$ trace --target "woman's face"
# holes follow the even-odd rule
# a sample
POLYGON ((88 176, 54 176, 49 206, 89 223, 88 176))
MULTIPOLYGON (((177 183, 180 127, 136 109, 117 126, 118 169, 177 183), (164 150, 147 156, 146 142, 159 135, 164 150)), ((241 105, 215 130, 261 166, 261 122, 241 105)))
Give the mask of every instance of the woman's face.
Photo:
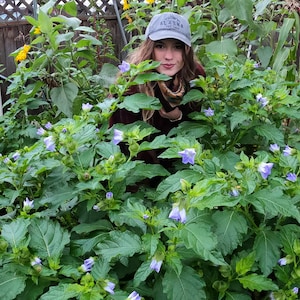
POLYGON ((157 70, 159 73, 167 75, 171 77, 178 73, 182 69, 184 64, 183 57, 184 48, 185 48, 184 44, 178 40, 174 39, 165 39, 154 42, 153 60, 158 61, 161 63, 157 70))

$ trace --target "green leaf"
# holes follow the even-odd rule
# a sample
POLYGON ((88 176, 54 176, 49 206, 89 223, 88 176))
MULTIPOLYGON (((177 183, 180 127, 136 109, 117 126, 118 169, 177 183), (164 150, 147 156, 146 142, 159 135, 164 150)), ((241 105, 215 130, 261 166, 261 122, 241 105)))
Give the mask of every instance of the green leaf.
POLYGON ((132 84, 136 85, 141 84, 143 84, 147 82, 154 81, 161 81, 170 80, 170 77, 164 74, 159 73, 155 72, 149 72, 142 74, 138 74, 132 83, 132 84))
POLYGON ((71 289, 72 285, 70 284, 61 284, 59 285, 50 287, 49 291, 45 293, 41 296, 40 300, 55 300, 59 299, 62 300, 66 300, 74 298, 77 296, 78 296, 78 292, 71 289))
POLYGON ((229 119, 230 121, 230 130, 233 131, 238 125, 243 123, 244 121, 249 120, 251 119, 249 115, 246 113, 242 111, 234 111, 231 115, 229 119))
POLYGON ((278 287, 274 282, 273 284, 272 280, 267 278, 262 275, 252 274, 251 274, 238 279, 241 284, 242 284, 245 289, 249 289, 252 291, 256 290, 260 292, 264 290, 265 291, 273 291, 278 289, 278 287))
MULTIPOLYGON (((173 136, 177 135, 182 136, 188 136, 198 138, 202 137, 206 134, 211 130, 209 126, 200 124, 197 122, 187 121, 180 123, 177 127, 173 128, 168 134, 168 136, 173 136)), ((193 117, 194 112, 191 115, 192 119, 193 117)), ((199 113, 194 113, 196 114, 198 114, 199 113)))
POLYGON ((213 41, 206 45, 206 51, 211 53, 215 53, 228 54, 229 56, 233 56, 237 54, 237 47, 235 41, 231 39, 225 39, 225 38, 220 41, 213 41))
POLYGON ((118 68, 112 64, 106 63, 102 66, 100 73, 97 75, 95 77, 98 83, 102 86, 107 88, 111 85, 115 83, 117 72, 118 74, 118 68))
POLYGON ((242 243, 244 235, 247 233, 248 227, 247 222, 244 216, 233 210, 227 210, 223 209, 225 210, 215 212, 212 217, 216 225, 216 233, 218 237, 219 245, 218 247, 224 256, 232 252, 242 243))
POLYGON ((92 223, 82 223, 74 227, 73 227, 72 231, 73 231, 79 234, 92 232, 93 231, 109 231, 113 229, 112 225, 111 224, 108 220, 98 220, 92 223))
POLYGON ((58 45, 63 42, 71 40, 73 38, 74 34, 73 32, 68 32, 70 33, 58 34, 56 37, 56 42, 58 45))
POLYGON ((161 109, 161 105, 159 101, 156 97, 147 96, 146 94, 141 93, 138 93, 125 97, 123 102, 119 106, 120 108, 124 108, 135 113, 138 113, 140 109, 157 110, 161 109))
POLYGON ((200 225, 195 223, 191 223, 183 227, 180 233, 180 238, 182 239, 183 243, 187 249, 191 249, 205 260, 210 260, 216 264, 216 260, 212 254, 212 250, 214 250, 217 244, 217 239, 215 235, 211 231, 211 226, 207 224, 203 223, 200 225))
POLYGON ((0 282, 0 299, 7 300, 12 300, 16 299, 16 296, 22 292, 24 290, 25 286, 26 277, 24 276, 17 275, 16 273, 12 273, 6 272, 1 271, 0 282))
POLYGON ((255 254, 256 253, 252 252, 250 254, 245 257, 242 257, 241 259, 236 262, 236 271, 239 276, 242 275, 244 275, 251 270, 255 262, 255 254))
POLYGON ((280 228, 280 239, 282 243, 284 250, 285 253, 290 255, 293 256, 294 254, 293 244, 296 239, 300 236, 300 228, 298 224, 287 224, 289 225, 285 225, 280 228))
POLYGON ((148 252, 150 256, 153 256, 155 253, 156 252, 160 237, 160 235, 158 234, 152 234, 146 233, 146 234, 142 236, 143 248, 148 252))
POLYGON ((280 257, 280 250, 281 244, 278 233, 267 229, 261 229, 258 233, 255 238, 254 247, 256 254, 256 259, 258 260, 260 268, 263 274, 267 276, 272 273, 274 267, 277 265, 278 257, 280 257))
POLYGON ((300 223, 300 213, 296 206, 292 203, 290 198, 286 195, 284 195, 281 189, 277 187, 273 189, 270 188, 261 190, 253 194, 249 199, 249 203, 255 206, 258 212, 264 215, 265 217, 270 218, 280 215, 287 217, 294 217, 300 223))
POLYGON ((230 291, 227 290, 225 293, 225 300, 252 300, 251 296, 244 294, 239 293, 230 291))
POLYGON ((277 128, 273 125, 266 124, 262 124, 254 127, 255 131, 260 135, 264 137, 269 141, 276 143, 281 146, 285 145, 284 140, 284 136, 282 131, 277 128))
POLYGON ((128 231, 124 232, 114 231, 110 231, 110 238, 111 239, 97 245, 97 249, 95 249, 96 254, 101 254, 106 261, 110 261, 114 258, 130 257, 137 253, 141 251, 141 242, 139 236, 136 235, 128 231))
POLYGON ((189 299, 200 300, 206 300, 207 298, 204 289, 205 283, 203 279, 197 274, 195 270, 185 265, 182 270, 182 271, 179 275, 175 272, 171 270, 168 270, 165 275, 162 283, 164 292, 168 294, 168 299, 177 300, 185 300, 189 299))
POLYGON ((67 1, 63 6, 63 10, 69 15, 75 17, 77 14, 77 7, 75 1, 67 1))
POLYGON ((4 239, 12 246, 10 247, 17 248, 23 246, 24 246, 25 242, 27 245, 26 239, 27 241, 26 235, 28 232, 27 226, 28 227, 30 223, 29 219, 25 219, 19 218, 17 219, 12 221, 11 223, 3 225, 1 234, 4 239))
POLYGON ((181 186, 180 179, 184 179, 191 183, 195 183, 202 178, 202 175, 195 171, 191 170, 182 170, 184 171, 179 171, 176 173, 166 178, 163 182, 158 185, 157 192, 158 196, 157 200, 161 200, 167 197, 169 193, 171 193, 181 189, 181 186))
POLYGON ((40 10, 38 14, 38 23, 40 27, 41 32, 49 35, 51 34, 53 25, 51 20, 47 14, 41 10, 40 10))
POLYGON ((136 288, 138 286, 143 282, 144 282, 153 271, 150 267, 151 261, 144 261, 137 270, 134 276, 133 284, 136 288))
POLYGON ((55 87, 51 89, 50 93, 51 99, 61 112, 62 112, 68 117, 72 117, 73 113, 73 105, 74 101, 77 96, 78 92, 78 86, 72 83, 68 83, 64 85, 59 87, 55 87))
POLYGON ((54 257, 58 258, 62 253, 66 244, 70 242, 69 233, 61 227, 59 223, 50 220, 42 219, 34 219, 31 223, 29 230, 31 236, 30 245, 32 248, 36 250, 36 254, 41 258, 54 257))
POLYGON ((181 103, 182 104, 186 104, 192 101, 194 101, 198 102, 204 98, 205 96, 200 90, 196 89, 192 89, 186 94, 185 94, 181 103))
POLYGON ((241 20, 246 21, 249 23, 253 23, 253 15, 252 17, 253 4, 252 0, 225 0, 225 4, 226 8, 230 10, 231 14, 241 20))

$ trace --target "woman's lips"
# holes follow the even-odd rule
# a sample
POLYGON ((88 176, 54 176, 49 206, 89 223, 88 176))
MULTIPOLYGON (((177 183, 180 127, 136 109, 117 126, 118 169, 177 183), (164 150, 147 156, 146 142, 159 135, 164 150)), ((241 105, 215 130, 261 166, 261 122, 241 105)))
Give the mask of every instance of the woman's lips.
POLYGON ((162 66, 166 69, 172 69, 174 66, 174 64, 162 64, 162 66))

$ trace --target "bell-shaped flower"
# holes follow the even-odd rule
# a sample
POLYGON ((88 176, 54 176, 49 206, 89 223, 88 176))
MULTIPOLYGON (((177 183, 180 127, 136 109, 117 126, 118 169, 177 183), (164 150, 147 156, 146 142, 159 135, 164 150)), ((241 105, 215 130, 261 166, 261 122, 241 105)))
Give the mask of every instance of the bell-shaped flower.
POLYGON ((114 129, 114 133, 113 142, 116 146, 118 144, 124 139, 124 135, 123 131, 116 129, 114 129))
POLYGON ((126 300, 141 300, 142 299, 140 295, 135 291, 133 291, 128 297, 126 300))
POLYGON ((184 208, 180 209, 178 203, 174 203, 172 207, 172 209, 169 215, 169 218, 179 222, 184 223, 186 222, 186 212, 184 208))
POLYGON ((297 178, 297 175, 294 173, 288 173, 286 177, 287 180, 292 182, 296 182, 297 178))
POLYGON ((184 164, 191 163, 189 164, 194 164, 194 160, 195 158, 196 152, 194 148, 187 148, 184 150, 177 153, 182 157, 182 163, 184 164))
POLYGON ((283 154, 284 156, 288 156, 292 155, 293 149, 287 145, 286 146, 284 150, 283 149, 283 154))
POLYGON ((105 289, 108 293, 113 294, 114 294, 114 292, 115 284, 113 282, 107 281, 107 285, 104 287, 104 291, 105 289))
POLYGON ((94 260, 91 256, 90 258, 84 260, 84 262, 81 266, 81 269, 85 272, 90 272, 94 264, 94 260))
POLYGON ((42 260, 38 257, 34 257, 31 261, 31 266, 40 265, 42 264, 42 260))
POLYGON ((118 65, 119 70, 123 73, 124 73, 130 70, 130 64, 125 61, 122 61, 122 64, 118 65))
POLYGON ((92 109, 92 107, 94 106, 89 103, 84 103, 86 104, 82 104, 82 110, 88 112, 92 109))
POLYGON ((40 136, 44 135, 46 131, 41 127, 39 129, 38 127, 37 134, 37 135, 41 135, 40 136))
POLYGON ((214 116, 214 110, 209 107, 208 109, 204 109, 204 113, 206 117, 210 117, 214 116))
POLYGON ((271 144, 269 148, 271 152, 274 152, 272 153, 279 151, 280 151, 280 147, 276 144, 271 144))
POLYGON ((267 179, 267 177, 271 174, 272 166, 273 168, 273 163, 269 163, 261 162, 258 167, 258 170, 263 178, 263 179, 267 179))
POLYGON ((158 274, 160 270, 163 262, 162 260, 156 260, 156 258, 153 258, 150 265, 150 269, 151 269, 157 272, 158 274))
POLYGON ((34 206, 34 200, 30 200, 27 196, 24 202, 23 200, 23 207, 25 210, 29 210, 33 208, 34 206))
POLYGON ((44 137, 44 142, 47 150, 51 152, 54 152, 55 150, 55 146, 56 148, 55 142, 53 136, 49 136, 45 138, 44 137))
POLYGON ((46 125, 45 123, 45 128, 48 130, 52 129, 52 125, 49 121, 46 125))

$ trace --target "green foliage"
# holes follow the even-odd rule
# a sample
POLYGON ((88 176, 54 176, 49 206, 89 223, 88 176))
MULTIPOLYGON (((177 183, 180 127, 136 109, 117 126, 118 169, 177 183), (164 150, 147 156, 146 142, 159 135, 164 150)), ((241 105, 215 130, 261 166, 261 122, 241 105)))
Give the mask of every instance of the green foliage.
MULTIPOLYGON (((53 1, 47 2, 39 11, 38 19, 27 18, 33 26, 30 49, 25 60, 19 62, 16 73, 11 76, 9 109, 1 119, 0 195, 0 272, 0 298, 8 300, 57 299, 126 299, 134 289, 145 299, 173 300, 206 299, 297 299, 297 289, 300 285, 299 172, 300 160, 299 127, 299 100, 298 73, 293 64, 298 43, 298 15, 269 1, 211 1, 197 5, 186 1, 150 3, 130 2, 130 8, 122 16, 132 13, 133 22, 128 24, 127 29, 142 32, 152 14, 165 10, 181 11, 191 20, 194 42, 201 42, 195 51, 205 66, 207 76, 195 79, 191 85, 195 87, 184 98, 183 102, 200 101, 203 110, 190 114, 191 120, 173 128, 167 136, 161 134, 152 126, 143 122, 109 127, 109 118, 114 110, 121 107, 136 113, 141 109, 160 109, 159 100, 140 94, 125 96, 126 90, 135 85, 168 78, 154 72, 158 62, 147 61, 129 67, 116 78, 118 68, 112 64, 95 62, 109 47, 96 30, 80 25, 73 0, 57 8, 61 14, 53 16, 53 1), (141 151, 160 149, 160 159, 173 163, 169 170, 160 165, 149 165, 138 159, 141 151), (192 148, 195 152, 194 164, 183 164, 179 152, 192 148), (171 216, 177 208, 180 212, 179 221, 171 216), (128 156, 121 151, 121 147, 128 147, 128 156), (158 269, 153 268, 153 263, 162 262, 158 269), (119 130, 120 144, 114 141, 119 130), (273 164, 271 169, 264 169, 265 164, 273 164), (112 293, 107 283, 115 285, 112 293), (275 44, 272 35, 278 32, 275 44), (37 28, 41 31, 37 36, 34 32, 37 28), (283 12, 286 17, 278 20, 283 12)), ((137 42, 142 37, 136 36, 131 43, 137 42)))

